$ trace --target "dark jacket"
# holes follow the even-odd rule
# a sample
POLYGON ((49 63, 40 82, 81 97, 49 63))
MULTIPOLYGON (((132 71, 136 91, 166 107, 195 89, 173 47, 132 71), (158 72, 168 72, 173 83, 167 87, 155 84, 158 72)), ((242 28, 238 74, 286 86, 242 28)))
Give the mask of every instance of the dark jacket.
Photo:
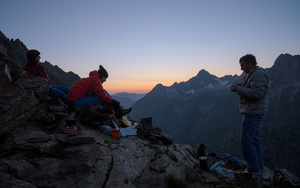
POLYGON ((49 80, 48 74, 47 73, 43 67, 40 63, 34 64, 36 63, 28 63, 24 66, 23 70, 27 72, 28 76, 39 76, 45 78, 49 80))
POLYGON ((244 81, 243 81, 237 85, 239 85, 237 92, 240 96, 239 106, 240 112, 243 114, 254 115, 259 115, 264 113, 267 111, 268 99, 268 94, 270 86, 270 77, 266 69, 264 69, 260 67, 255 67, 257 68, 251 69, 250 73, 245 76, 244 81))

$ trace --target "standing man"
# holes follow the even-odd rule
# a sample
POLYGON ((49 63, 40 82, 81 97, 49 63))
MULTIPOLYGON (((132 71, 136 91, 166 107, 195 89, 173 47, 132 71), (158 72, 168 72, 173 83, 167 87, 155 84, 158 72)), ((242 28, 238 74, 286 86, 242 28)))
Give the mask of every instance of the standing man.
POLYGON ((257 66, 257 64, 255 56, 251 54, 248 54, 240 58, 239 62, 242 71, 245 71, 246 75, 243 81, 239 83, 235 83, 231 85, 231 91, 237 93, 240 97, 239 105, 239 109, 242 115, 242 125, 241 146, 242 152, 246 162, 247 162, 247 171, 251 173, 260 172, 264 169, 264 164, 262 152, 261 141, 259 135, 261 122, 265 119, 265 115, 267 110, 268 100, 268 95, 270 84, 270 77, 266 69, 257 66))

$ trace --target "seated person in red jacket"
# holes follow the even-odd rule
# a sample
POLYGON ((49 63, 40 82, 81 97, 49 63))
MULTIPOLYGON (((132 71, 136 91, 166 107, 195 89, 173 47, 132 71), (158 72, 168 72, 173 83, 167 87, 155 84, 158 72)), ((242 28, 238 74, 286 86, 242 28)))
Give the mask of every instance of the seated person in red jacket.
POLYGON ((131 108, 124 110, 123 106, 117 101, 113 99, 103 87, 102 85, 106 80, 108 78, 108 74, 106 70, 100 64, 98 72, 97 70, 92 71, 89 73, 89 77, 80 79, 72 86, 68 95, 68 98, 69 102, 73 102, 74 107, 78 107, 80 108, 85 104, 89 103, 93 105, 99 104, 105 107, 105 106, 110 105, 114 107, 117 112, 121 111, 119 115, 124 115, 130 112, 131 108))
MULTIPOLYGON (((48 81, 49 79, 49 77, 47 73, 43 67, 40 63, 40 52, 36 50, 29 50, 26 55, 28 60, 28 63, 24 66, 23 70, 24 70, 27 72, 28 76, 39 76, 47 79, 48 81)), ((50 94, 59 98, 67 105, 69 105, 69 103, 67 99, 68 91, 69 93, 70 88, 66 86, 62 86, 50 85, 50 94)))
POLYGON ((47 73, 43 67, 40 63, 40 52, 36 50, 29 50, 26 55, 28 62, 24 67, 23 70, 25 70, 27 72, 28 76, 39 76, 45 78, 49 80, 48 74, 47 73))

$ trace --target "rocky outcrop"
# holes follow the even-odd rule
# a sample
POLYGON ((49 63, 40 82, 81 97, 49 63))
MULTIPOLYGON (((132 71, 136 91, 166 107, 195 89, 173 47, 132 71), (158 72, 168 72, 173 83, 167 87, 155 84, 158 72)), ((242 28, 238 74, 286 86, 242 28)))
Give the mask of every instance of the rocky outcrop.
MULTIPOLYGON (((0 128, 5 127, 11 128, 14 127, 18 127, 23 122, 28 120, 35 112, 35 107, 38 102, 34 96, 33 90, 27 90, 20 84, 18 82, 25 78, 21 78, 16 82, 12 82, 12 77, 9 70, 9 66, 0 59, 0 91, 1 95, 0 102, 0 128)), ((45 87, 49 87, 45 79, 42 80, 38 78, 31 78, 35 86, 39 81, 43 82, 45 87)), ((18 72, 22 73, 22 70, 19 70, 19 67, 15 67, 17 68, 10 71, 13 72, 18 72)), ((39 90, 43 87, 34 88, 35 90, 39 90)), ((16 77, 21 77, 25 75, 22 74, 16 77)))
POLYGON ((107 122, 107 115, 99 116, 96 109, 87 105, 85 113, 80 109, 76 112, 79 116, 76 126, 80 128, 80 135, 74 135, 67 137, 66 132, 67 125, 66 121, 71 115, 70 110, 57 99, 53 99, 48 95, 47 88, 48 84, 45 79, 36 77, 25 77, 13 82, 8 78, 9 72, 5 71, 7 66, 2 66, 2 85, 6 92, 1 91, 1 102, 7 101, 1 113, 1 123, 0 168, 1 175, 0 182, 1 187, 13 186, 26 187, 132 187, 156 186, 163 187, 165 174, 173 174, 177 177, 183 179, 188 172, 198 168, 198 162, 194 155, 193 147, 175 144, 169 145, 156 145, 136 136, 114 139, 109 135, 102 133, 96 125, 100 126, 103 122, 107 122), (173 152, 179 161, 174 161, 168 157, 168 152, 173 152), (79 120, 88 123, 83 125, 79 120), (88 127, 92 124, 97 127, 88 127))
POLYGON ((38 77, 29 77, 17 66, 10 66, 15 64, 4 53, 0 66, 1 86, 0 95, 1 107, 0 116, 1 120, 0 129, 0 187, 114 187, 123 187, 164 186, 164 175, 173 174, 177 177, 183 179, 188 172, 196 170, 199 166, 192 147, 175 144, 164 145, 164 141, 158 142, 162 135, 158 135, 155 145, 142 136, 143 131, 139 130, 140 135, 115 139, 108 135, 101 132, 99 126, 110 122, 108 118, 113 116, 113 111, 88 105, 81 109, 68 108, 59 99, 49 96, 49 84, 46 79, 38 77), (66 134, 68 118, 75 118, 79 135, 70 135, 66 134), (168 152, 173 152, 179 160, 176 162, 168 157, 168 152), (14 81, 11 77, 12 72, 19 72, 14 81))

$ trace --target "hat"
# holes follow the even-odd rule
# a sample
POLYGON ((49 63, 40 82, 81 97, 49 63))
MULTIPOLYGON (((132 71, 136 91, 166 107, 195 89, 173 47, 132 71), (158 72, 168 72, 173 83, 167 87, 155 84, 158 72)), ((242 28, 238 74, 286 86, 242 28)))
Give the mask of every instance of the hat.
POLYGON ((40 54, 40 52, 36 50, 32 49, 34 50, 29 50, 26 55, 26 56, 28 60, 28 62, 34 62, 37 56, 38 57, 40 54))
POLYGON ((99 78, 103 77, 108 78, 108 73, 107 72, 102 65, 99 65, 99 71, 98 69, 99 78))

